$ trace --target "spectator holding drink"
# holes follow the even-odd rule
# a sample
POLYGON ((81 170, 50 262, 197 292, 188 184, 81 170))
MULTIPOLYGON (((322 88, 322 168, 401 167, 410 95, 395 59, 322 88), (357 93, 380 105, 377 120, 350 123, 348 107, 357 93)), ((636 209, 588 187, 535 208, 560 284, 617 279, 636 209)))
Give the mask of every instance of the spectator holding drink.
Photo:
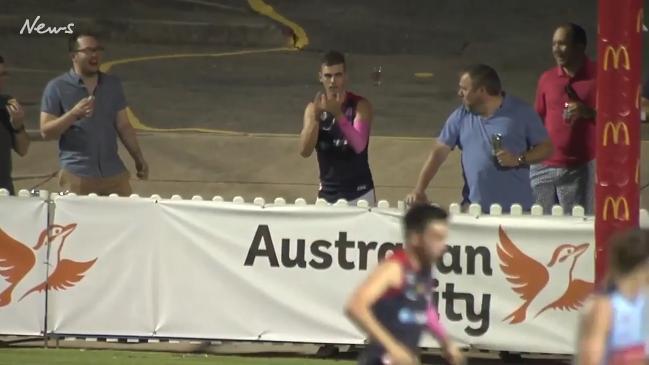
POLYGON ((541 117, 555 147, 554 154, 542 163, 531 167, 531 180, 536 202, 542 206, 548 213, 554 204, 559 204, 569 213, 575 205, 583 206, 587 214, 592 214, 594 210, 594 184, 595 132, 596 65, 585 54, 587 42, 586 33, 583 28, 575 24, 566 24, 557 28, 553 35, 552 52, 557 65, 543 73, 539 79, 535 104, 535 109, 541 117))
POLYGON ((117 137, 118 136, 135 162, 138 177, 145 180, 148 176, 148 166, 140 149, 135 131, 129 121, 126 109, 127 105, 121 82, 116 76, 99 72, 103 48, 96 36, 86 33, 79 33, 72 36, 69 41, 69 51, 73 66, 69 71, 50 81, 45 88, 42 99, 40 124, 42 136, 46 139, 59 139, 59 156, 61 168, 59 176, 59 182, 62 189, 79 194, 97 193, 104 196, 114 193, 124 196, 131 195, 129 173, 118 155, 117 137))
POLYGON ((464 185, 462 190, 463 208, 472 203, 481 204, 483 212, 488 212, 492 204, 496 203, 501 205, 504 211, 509 211, 512 204, 519 204, 528 211, 533 203, 533 198, 529 176, 529 164, 538 163, 551 155, 553 147, 539 117, 531 106, 519 99, 504 92, 498 74, 492 67, 481 64, 468 67, 461 73, 458 95, 462 100, 462 104, 448 118, 439 136, 434 142, 432 150, 421 171, 414 189, 406 198, 407 203, 423 202, 428 200, 425 190, 453 149, 458 146, 462 151, 462 162, 464 185))

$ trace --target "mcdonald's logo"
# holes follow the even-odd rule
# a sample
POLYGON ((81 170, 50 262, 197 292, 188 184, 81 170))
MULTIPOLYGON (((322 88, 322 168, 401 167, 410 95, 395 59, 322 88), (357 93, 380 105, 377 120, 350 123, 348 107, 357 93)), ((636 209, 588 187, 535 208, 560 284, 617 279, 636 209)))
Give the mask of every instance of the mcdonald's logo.
POLYGON ((642 30, 642 27, 643 23, 644 13, 643 9, 638 10, 637 19, 636 29, 639 34, 642 30))
POLYGON ((612 209, 612 214, 614 219, 618 220, 629 221, 630 218, 629 213, 629 207, 628 202, 626 198, 622 196, 615 198, 608 196, 604 202, 603 209, 603 220, 607 221, 609 216, 608 212, 612 209))
POLYGON ((623 62, 622 66, 627 70, 630 70, 630 57, 628 51, 626 47, 621 45, 617 47, 617 49, 612 46, 607 46, 604 54, 603 69, 604 71, 608 70, 610 57, 612 57, 613 61, 613 68, 617 70, 620 66, 620 59, 623 55, 623 62))
POLYGON ((628 146, 630 143, 630 137, 627 125, 621 121, 614 122, 610 121, 605 124, 603 135, 603 140, 602 142, 603 146, 607 146, 609 139, 609 132, 613 131, 612 134, 613 144, 618 144, 620 140, 620 132, 623 131, 624 144, 628 146))

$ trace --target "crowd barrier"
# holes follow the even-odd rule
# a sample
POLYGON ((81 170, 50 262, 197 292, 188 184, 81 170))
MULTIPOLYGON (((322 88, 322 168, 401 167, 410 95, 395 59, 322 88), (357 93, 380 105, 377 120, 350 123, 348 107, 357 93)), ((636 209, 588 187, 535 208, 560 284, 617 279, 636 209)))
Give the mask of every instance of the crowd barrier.
MULTIPOLYGON (((364 344, 364 338, 343 314, 344 301, 377 262, 403 243, 400 222, 404 204, 392 207, 384 200, 371 209, 365 201, 354 207, 342 202, 332 205, 320 202, 310 206, 303 198, 290 205, 280 197, 269 204, 259 197, 249 204, 239 197, 228 203, 218 196, 211 200, 131 196, 131 198, 61 195, 43 193, 37 198, 22 190, 18 197, 0 195, 0 334, 112 337, 129 336, 152 338, 206 339, 346 344, 364 344), (48 276, 50 280, 48 291, 43 283, 48 276)), ((436 298, 441 318, 458 342, 478 349, 561 354, 572 354, 578 312, 594 283, 594 219, 579 209, 567 216, 556 206, 550 215, 543 215, 537 207, 524 216, 518 206, 505 216, 497 205, 485 216, 476 205, 463 214, 454 203, 448 249, 436 272, 436 298)), ((435 348, 436 342, 427 336, 421 346, 435 348)), ((642 225, 649 227, 649 213, 641 211, 642 225)))

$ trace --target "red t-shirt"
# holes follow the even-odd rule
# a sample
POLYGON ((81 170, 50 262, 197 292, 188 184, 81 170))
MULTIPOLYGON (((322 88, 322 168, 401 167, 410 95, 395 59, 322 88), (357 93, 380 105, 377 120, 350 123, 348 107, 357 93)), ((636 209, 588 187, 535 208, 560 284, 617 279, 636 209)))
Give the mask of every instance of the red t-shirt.
POLYGON ((558 66, 544 72, 539 79, 535 103, 535 108, 541 117, 554 146, 554 153, 550 158, 543 162, 544 165, 554 167, 572 167, 586 163, 595 158, 595 119, 587 120, 583 119, 577 120, 572 126, 564 121, 564 104, 570 100, 565 90, 566 86, 570 84, 581 101, 591 108, 595 108, 596 92, 596 76, 597 68, 595 63, 586 57, 585 63, 575 76, 571 78, 558 66))

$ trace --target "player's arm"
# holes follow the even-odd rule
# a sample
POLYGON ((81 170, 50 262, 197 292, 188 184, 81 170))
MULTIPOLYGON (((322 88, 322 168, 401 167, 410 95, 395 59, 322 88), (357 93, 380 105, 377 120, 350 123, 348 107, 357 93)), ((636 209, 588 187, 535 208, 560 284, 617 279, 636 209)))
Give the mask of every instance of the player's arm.
POLYGON ((577 365, 600 365, 605 355, 607 338, 610 328, 612 312, 610 301, 605 296, 600 296, 593 299, 591 303, 586 306, 586 310, 580 324, 580 334, 577 345, 578 358, 577 365))
POLYGON ((437 313, 437 311, 432 302, 429 302, 427 310, 427 327, 429 331, 434 337, 440 345, 443 354, 447 361, 453 365, 464 363, 464 357, 453 341, 449 337, 445 328, 441 322, 437 313))
POLYGON ((368 101, 364 99, 358 102, 355 119, 353 124, 348 121, 345 115, 341 112, 336 116, 336 120, 339 121, 339 127, 355 153, 360 154, 365 150, 369 142, 370 130, 373 114, 371 105, 368 101))
POLYGON ((374 340, 381 344, 389 354, 402 354, 406 351, 411 358, 414 364, 414 357, 376 318, 371 310, 372 306, 391 288, 397 288, 401 286, 402 278, 402 268, 398 263, 388 260, 379 265, 375 271, 360 286, 352 295, 345 308, 346 314, 351 320, 374 340))
POLYGON ((431 302, 430 304, 429 302, 427 310, 427 327, 429 331, 434 337, 442 347, 449 343, 449 338, 445 328, 441 322, 437 313, 436 309, 431 302))
POLYGON ((301 133, 300 133, 299 150, 300 155, 305 158, 309 157, 313 152, 318 138, 319 124, 316 119, 315 104, 312 102, 306 106, 303 119, 303 127, 301 133))

